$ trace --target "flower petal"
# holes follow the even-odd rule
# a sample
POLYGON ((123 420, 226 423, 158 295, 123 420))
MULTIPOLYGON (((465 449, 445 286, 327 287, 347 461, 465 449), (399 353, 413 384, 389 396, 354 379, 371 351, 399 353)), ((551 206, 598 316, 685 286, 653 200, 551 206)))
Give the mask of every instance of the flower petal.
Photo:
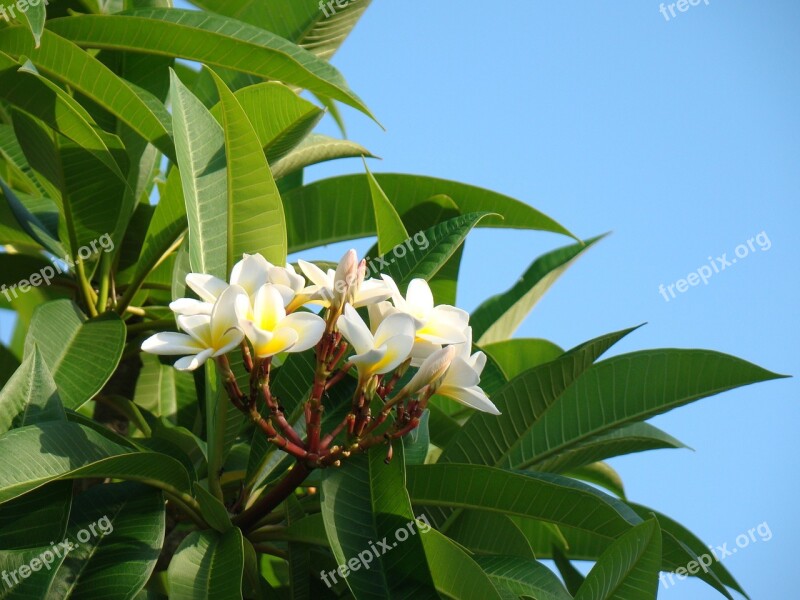
POLYGON ((253 296, 261 286, 267 283, 268 279, 268 272, 272 265, 260 254, 244 254, 242 259, 234 265, 230 278, 230 283, 242 287, 249 296, 253 296))
POLYGON ((187 356, 177 360, 174 364, 174 368, 181 371, 192 371, 203 365, 211 356, 213 352, 213 349, 207 349, 196 355, 187 356))
POLYGON ((207 315, 178 315, 176 320, 180 328, 186 332, 200 344, 202 348, 209 348, 213 346, 211 334, 211 317, 207 315))
MULTIPOLYGON (((414 320, 411 316, 401 312, 397 312, 386 317, 377 328, 374 339, 374 346, 379 347, 387 343, 390 338, 400 335, 405 336, 410 336, 413 342, 415 334, 415 324, 414 320)), ((410 353, 411 347, 408 348, 410 353)))
POLYGON ((476 372, 469 363, 459 356, 453 360, 444 380, 444 385, 448 385, 460 388, 476 387, 480 380, 479 373, 476 372))
POLYGON ((420 278, 415 278, 409 283, 406 294, 406 301, 412 306, 415 313, 426 314, 434 309, 434 298, 428 282, 420 278))
POLYGON ((301 352, 309 349, 316 345, 320 340, 325 330, 325 321, 320 317, 314 314, 305 312, 300 312, 289 315, 280 322, 279 329, 289 328, 295 331, 297 335, 297 339, 291 349, 292 352, 301 352))
POLYGON ((213 308, 213 303, 189 298, 181 298, 174 301, 169 304, 170 309, 177 315, 196 315, 200 314, 205 315, 210 315, 213 308))
POLYGON ((375 344, 371 333, 361 317, 352 306, 348 304, 344 309, 344 314, 339 317, 337 321, 337 325, 340 331, 353 347, 357 354, 365 354, 374 348, 375 344))
POLYGON ((447 385, 443 385, 437 391, 438 394, 448 397, 464 405, 480 411, 496 415, 501 414, 495 405, 491 402, 482 389, 476 386, 468 388, 460 388, 447 385))
POLYGON ((204 301, 213 303, 229 285, 226 282, 216 277, 209 275, 197 273, 188 273, 185 279, 187 285, 204 301))
POLYGON ((378 349, 386 349, 383 358, 373 366, 375 374, 384 374, 394 369, 407 360, 409 356, 414 343, 414 336, 406 335, 397 335, 387 340, 385 345, 378 349))
POLYGON ((286 315, 283 298, 276 286, 270 284, 266 284, 259 289, 256 295, 253 308, 255 325, 259 328, 266 331, 274 331, 280 322, 286 315))
POLYGON ((219 297, 214 306, 211 317, 211 336, 212 344, 215 349, 219 349, 224 343, 222 342, 223 338, 230 330, 238 328, 239 324, 239 315, 242 311, 242 307, 249 305, 249 297, 245 290, 237 285, 230 285, 219 297))
POLYGON ((363 282, 358 289, 353 299, 353 303, 356 308, 375 304, 375 303, 384 301, 392 295, 392 291, 383 280, 371 279, 363 282))
POLYGON ((203 350, 204 346, 191 336, 182 333, 168 332, 160 332, 146 339, 142 344, 141 349, 148 353, 162 355, 179 355, 194 354, 203 350))
POLYGON ((297 261, 301 270, 312 283, 318 286, 332 288, 333 284, 332 278, 329 278, 327 274, 314 264, 301 259, 297 261))

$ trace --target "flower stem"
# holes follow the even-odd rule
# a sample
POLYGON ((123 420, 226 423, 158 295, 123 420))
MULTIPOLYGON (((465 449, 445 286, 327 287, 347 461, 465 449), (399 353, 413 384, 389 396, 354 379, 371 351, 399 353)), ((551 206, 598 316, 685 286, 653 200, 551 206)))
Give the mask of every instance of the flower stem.
POLYGON ((234 524, 246 532, 263 517, 271 512, 292 494, 296 488, 302 484, 311 472, 311 468, 303 461, 298 461, 290 471, 268 492, 251 507, 233 519, 234 524))

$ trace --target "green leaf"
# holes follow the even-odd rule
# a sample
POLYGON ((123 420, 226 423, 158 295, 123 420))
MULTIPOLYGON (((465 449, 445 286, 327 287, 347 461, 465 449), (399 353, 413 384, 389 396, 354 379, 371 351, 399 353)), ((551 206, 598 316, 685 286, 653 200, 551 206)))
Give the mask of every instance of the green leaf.
POLYGON ((47 546, 51 541, 64 539, 72 506, 72 481, 61 481, 52 483, 3 504, 0 513, 0 548, 7 550, 16 550, 47 546))
POLYGON ((419 420, 419 425, 402 439, 404 450, 406 464, 424 464, 426 458, 430 447, 430 432, 429 427, 430 411, 425 411, 419 420))
POLYGON ((602 336, 578 346, 555 360, 525 372, 514 379, 491 397, 503 414, 498 416, 481 414, 474 414, 445 450, 439 462, 472 463, 519 468, 521 461, 516 457, 520 444, 527 438, 541 416, 575 380, 602 354, 623 337, 633 330, 628 329, 602 336))
MULTIPOLYGON (((325 113, 320 108, 302 98, 285 85, 277 82, 262 82, 235 91, 234 95, 246 114, 256 133, 267 159, 274 172, 279 161, 306 138, 325 113)), ((221 121, 221 104, 216 104, 211 110, 211 114, 221 121)), ((210 69, 204 68, 204 72, 210 73, 210 69)), ((216 85, 212 84, 217 97, 216 85)), ((280 176, 273 174, 276 179, 280 176)))
POLYGON ((46 544, 40 547, 19 551, 0 550, 0 571, 7 572, 13 587, 8 588, 5 582, 0 594, 1 600, 26 600, 46 598, 56 571, 54 569, 65 559, 65 555, 55 556, 51 546, 46 544), (50 562, 50 556, 54 556, 49 569, 41 568, 35 572, 30 572, 27 579, 17 575, 21 565, 30 565, 35 558, 41 562, 43 555, 50 562), (49 555, 43 554, 49 550, 49 555))
POLYGON ((422 534, 422 541, 429 566, 436 590, 445 598, 479 598, 483 600, 500 600, 501 596, 491 581, 471 556, 450 539, 436 530, 432 528, 422 534))
POLYGON ((162 121, 145 98, 148 94, 142 90, 135 90, 94 57, 71 42, 56 34, 53 25, 57 22, 72 21, 76 16, 65 19, 57 19, 48 23, 48 29, 43 31, 41 47, 37 49, 24 28, 14 26, 5 29, 0 37, 0 50, 18 60, 23 56, 28 57, 39 72, 63 83, 84 95, 115 116, 146 140, 153 144, 168 156, 173 157, 173 145, 168 133, 168 124, 162 121))
POLYGON ((272 173, 276 180, 301 170, 306 167, 324 162, 342 158, 373 157, 372 153, 359 144, 348 140, 342 140, 319 134, 311 134, 306 137, 290 152, 280 160, 272 164, 272 173))
POLYGON ((470 323, 473 328, 473 336, 478 345, 502 341, 510 338, 536 304, 555 281, 589 248, 604 236, 599 236, 580 243, 569 246, 550 252, 535 260, 516 283, 508 290, 485 301, 471 315, 470 323))
POLYGON ((393 247, 391 259, 387 256, 384 260, 388 259, 388 266, 376 260, 368 263, 371 277, 377 273, 372 271, 373 267, 393 278, 402 292, 414 278, 430 279, 441 269, 460 247, 467 235, 488 213, 469 213, 446 221, 417 235, 424 238, 424 244, 417 243, 417 237, 407 240, 405 244, 393 247), (402 247, 404 253, 398 253, 402 247))
POLYGON ((737 358, 712 351, 667 349, 636 352, 615 357, 599 363, 575 381, 551 407, 530 429, 530 434, 522 439, 509 458, 509 463, 535 467, 538 463, 557 455, 593 437, 632 422, 641 421, 696 400, 749 384, 783 377, 737 358))
POLYGON ((38 347, 34 346, 31 352, 0 392, 0 434, 19 427, 49 421, 64 421, 66 417, 52 376, 38 347))
POLYGON ((345 468, 323 470, 321 508, 327 534, 336 561, 343 566, 360 556, 363 562, 370 561, 369 569, 355 567, 345 581, 357 598, 393 598, 414 593, 429 597, 433 588, 433 580, 426 564, 422 544, 421 535, 417 535, 417 528, 409 499, 404 487, 404 459, 402 444, 395 444, 394 458, 387 466, 384 461, 385 452, 381 447, 349 459, 345 468), (378 547, 377 558, 370 545, 381 539, 391 547, 378 547), (407 535, 403 540, 395 533, 401 531, 407 535))
POLYGON ((216 74, 212 72, 220 98, 227 161, 228 243, 228 272, 244 253, 259 253, 272 263, 283 266, 286 262, 287 251, 286 230, 282 201, 258 138, 245 112, 234 95, 216 74))
POLYGON ((0 503, 10 500, 57 479, 76 479, 85 477, 116 478, 143 482, 170 491, 189 493, 189 480, 186 470, 180 462, 163 454, 151 452, 139 452, 132 448, 115 443, 93 429, 76 423, 52 421, 12 430, 0 437, 0 449, 8 461, 0 476, 0 503))
MULTIPOLYGON (((701 539, 684 526, 669 517, 650 508, 639 504, 628 502, 629 506, 643 518, 647 518, 652 515, 656 517, 663 534, 674 538, 697 556, 708 556, 712 558, 712 564, 707 567, 721 583, 747 597, 745 591, 732 575, 716 557, 708 552, 709 548, 701 539)), ((681 566, 686 567, 687 563, 685 557, 681 557, 678 553, 669 553, 668 544, 664 544, 663 551, 665 558, 670 558, 675 566, 681 566)), ((700 577, 710 583, 707 578, 703 577, 703 573, 698 573, 700 577)))
POLYGON ((195 481, 194 486, 195 496, 200 506, 201 513, 208 524, 217 531, 221 533, 225 533, 233 527, 229 514, 225 506, 215 497, 199 483, 195 481))
POLYGON ((506 515, 473 510, 466 510, 461 513, 456 521, 447 530, 447 536, 473 552, 480 554, 503 555, 535 558, 532 549, 525 536, 511 519, 506 515))
POLYGON ((621 498, 625 499, 624 485, 621 477, 611 466, 606 463, 601 461, 578 467, 570 470, 566 475, 573 478, 600 486, 621 498))
POLYGON ((56 300, 39 306, 34 313, 25 347, 25 355, 29 356, 37 344, 45 361, 49 366, 65 408, 78 408, 93 397, 104 386, 115 370, 122 355, 126 334, 125 326, 118 317, 110 313, 89 321, 70 300, 56 300))
POLYGON ((37 48, 39 47, 42 34, 45 26, 46 16, 46 6, 41 0, 35 3, 28 2, 26 11, 20 11, 28 25, 33 36, 34 41, 37 48))
MULTIPOLYGON (((290 253, 335 242, 376 235, 376 226, 367 177, 363 175, 348 175, 323 180, 292 190, 284 196, 290 253)), ((434 196, 443 194, 453 198, 460 213, 491 212, 500 216, 485 220, 481 226, 549 231, 575 237, 558 223, 524 203, 507 196, 469 185, 440 179, 414 175, 379 173, 374 177, 393 204, 398 214, 403 215, 415 206, 428 202, 434 196)))
POLYGON ((142 353, 141 358, 143 365, 135 388, 134 399, 137 405, 145 409, 157 417, 163 417, 175 424, 179 424, 179 412, 189 412, 196 407, 197 401, 194 379, 191 373, 178 371, 171 366, 162 364, 157 356, 142 353))
POLYGON ((20 365, 20 362, 10 349, 0 343, 0 387, 5 386, 20 365))
POLYGON ((479 566, 498 587, 502 586, 510 590, 516 597, 527 597, 539 600, 571 600, 571 596, 551 570, 537 561, 516 556, 480 556, 475 558, 479 566))
POLYGON ((58 234, 50 229, 38 216, 28 210, 15 192, 9 188, 5 181, 0 176, 0 189, 7 200, 10 211, 22 229, 29 237, 51 253, 60 258, 66 256, 66 251, 58 238, 58 234))
POLYGON ((514 378, 523 372, 540 365, 554 360, 563 354, 564 350, 552 342, 537 338, 518 338, 481 345, 480 349, 495 360, 509 380, 514 378))
POLYGON ((176 600, 205 600, 209 598, 241 598, 245 559, 244 550, 244 539, 240 530, 234 528, 223 534, 215 531, 193 532, 182 542, 169 565, 168 576, 170 591, 170 598, 176 600))
POLYGON ((328 60, 338 48, 350 32, 372 0, 360 0, 348 3, 343 7, 335 7, 335 14, 331 14, 329 9, 323 12, 319 5, 319 0, 299 0, 276 4, 269 10, 264 10, 260 0, 193 0, 194 4, 210 11, 238 19, 274 33, 306 48, 321 58, 328 60))
POLYGON ((657 449, 676 448, 687 448, 683 443, 648 423, 633 423, 594 437, 579 445, 542 462, 537 462, 536 471, 562 472, 612 457, 638 452, 657 449))
POLYGON ((585 581, 585 577, 560 550, 556 545, 553 545, 553 560, 564 581, 566 587, 570 594, 576 594, 585 581))
POLYGON ((165 508, 163 495, 160 491, 134 483, 96 485, 76 499, 66 540, 75 545, 58 568, 50 588, 51 596, 65 599, 90 597, 107 598, 132 598, 145 586, 156 565, 165 538, 165 508))
POLYGON ((498 513, 533 518, 560 525, 567 525, 609 539, 615 539, 639 522, 640 518, 622 502, 591 487, 561 476, 546 474, 507 471, 487 466, 455 464, 432 464, 434 465, 409 466, 407 470, 407 487, 413 504, 426 506, 483 510, 498 513))
POLYGON ((650 600, 656 597, 658 590, 658 576, 661 560, 661 534, 657 520, 653 518, 635 527, 611 545, 590 572, 575 597, 576 600, 650 600))
POLYGON ((91 153, 122 180, 126 180, 117 159, 122 162, 122 168, 126 167, 127 160, 120 139, 102 131, 92 117, 79 103, 51 81, 41 75, 35 67, 28 61, 21 65, 4 53, 0 53, 0 94, 12 104, 42 120, 55 130, 91 153), (117 157, 112 154, 112 148, 117 157))
POLYGON ((378 241, 378 250, 380 255, 385 255, 395 247, 403 243, 409 236, 401 219, 394 207, 370 171, 365 161, 364 165, 366 170, 375 217, 378 241))
POLYGON ((221 127, 202 104, 172 72, 171 77, 173 109, 173 123, 176 151, 188 219, 188 236, 191 270, 211 275, 227 281, 228 271, 227 263, 228 225, 227 169, 225 153, 225 138, 221 127))
POLYGON ((336 69, 311 53, 267 31, 221 16, 195 11, 172 9, 142 9, 115 16, 85 15, 52 20, 47 26, 53 31, 82 47, 112 49, 165 54, 280 81, 329 96, 372 116, 364 104, 348 87, 344 79, 336 69))

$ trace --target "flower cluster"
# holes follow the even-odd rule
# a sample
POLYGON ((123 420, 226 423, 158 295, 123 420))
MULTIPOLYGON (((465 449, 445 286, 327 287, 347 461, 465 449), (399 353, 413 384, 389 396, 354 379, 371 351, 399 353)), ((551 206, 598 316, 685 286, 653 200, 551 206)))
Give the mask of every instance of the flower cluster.
MULTIPOLYGON (((435 305, 430 287, 422 278, 410 281, 405 297, 391 277, 383 274, 380 279, 365 279, 366 263, 350 249, 334 269, 324 271, 312 263, 299 260, 299 274, 292 265, 273 266, 262 255, 246 255, 233 267, 229 282, 204 274, 190 273, 186 278, 187 286, 196 293, 199 299, 183 298, 170 303, 180 332, 159 332, 143 342, 142 350, 155 354, 180 356, 174 368, 194 371, 212 357, 223 366, 223 375, 227 374, 231 400, 257 420, 261 418, 251 407, 257 402, 238 391, 225 355, 240 346, 252 376, 251 389, 263 389, 269 406, 269 367, 273 356, 316 348, 318 365, 312 393, 306 404, 308 441, 303 442, 274 407, 273 413, 284 428, 285 437, 269 434, 316 458, 335 455, 329 444, 346 426, 349 438, 358 440, 375 431, 394 409, 396 437, 413 430, 433 393, 445 396, 474 409, 495 414, 500 413, 479 386, 480 376, 487 358, 481 351, 471 354, 472 338, 468 312, 449 305, 435 305), (358 383, 351 413, 333 433, 320 440, 318 431, 324 391, 343 379, 354 369, 358 383), (410 368, 418 370, 392 398, 388 397, 410 368), (378 397, 383 404, 377 418, 372 417, 371 406, 378 397), (366 307, 368 324, 356 309, 366 307), (322 307, 318 315, 309 308, 315 306, 322 307)), ((275 431, 269 422, 263 426, 267 432, 275 431)))

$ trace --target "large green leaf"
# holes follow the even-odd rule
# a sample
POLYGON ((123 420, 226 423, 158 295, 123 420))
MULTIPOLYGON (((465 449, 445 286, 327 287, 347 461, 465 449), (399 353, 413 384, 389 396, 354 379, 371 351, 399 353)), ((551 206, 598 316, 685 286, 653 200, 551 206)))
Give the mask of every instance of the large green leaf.
POLYGON ((348 140, 342 140, 319 134, 309 134, 290 152, 280 160, 272 165, 273 176, 277 179, 297 172, 308 166, 342 158, 370 157, 374 156, 368 150, 359 144, 348 140))
POLYGON ((269 10, 265 10, 261 0, 193 0, 193 4, 213 12, 231 17, 270 31, 306 48, 323 59, 329 59, 345 39, 369 5, 372 0, 359 0, 355 2, 349 2, 344 6, 334 6, 332 15, 330 8, 322 10, 318 0, 294 0, 290 2, 274 3, 269 10))
POLYGON ((574 382, 550 408, 547 413, 540 416, 530 429, 530 434, 520 439, 508 456, 507 464, 534 466, 594 437, 626 424, 643 420, 691 402, 738 387, 782 377, 738 358, 712 351, 666 349, 636 352, 611 358, 597 364, 574 382))
POLYGON ((190 264, 193 271, 212 275, 227 281, 228 271, 227 261, 228 223, 227 170, 225 152, 225 138, 221 127, 202 104, 172 72, 173 123, 176 149, 188 219, 190 264))
POLYGON ((115 443, 93 429, 76 423, 52 421, 12 430, 0 437, 0 450, 7 459, 6 465, 0 474, 0 503, 10 500, 57 479, 75 479, 85 477, 107 477, 139 481, 172 492, 189 493, 189 477, 183 465, 175 459, 160 453, 142 452, 115 443))
MULTIPOLYGON (((642 518, 647 518, 653 515, 658 519, 659 526, 665 536, 672 536, 698 556, 713 557, 712 564, 707 568, 712 571, 721 583, 747 597, 745 591, 720 561, 713 554, 708 552, 709 548, 702 540, 684 526, 665 515, 648 507, 634 503, 627 502, 642 518)), ((673 564, 686 567, 685 559, 676 553, 669 557, 673 558, 673 564)), ((663 550, 666 558, 669 549, 665 543, 663 550)))
POLYGON ((498 600, 502 598, 492 582, 468 553, 457 544, 433 528, 422 535, 422 542, 435 587, 442 597, 449 598, 479 598, 483 600, 498 600))
MULTIPOLYGON (((27 56, 40 72, 69 86, 84 95, 115 116, 144 138, 169 156, 173 156, 173 145, 168 133, 168 123, 162 121, 146 98, 148 93, 141 89, 135 90, 89 53, 48 29, 43 32, 41 48, 35 48, 29 33, 22 26, 13 26, 3 30, 3 34, 0 38, 0 50, 18 60, 23 56, 27 56)), ((72 21, 72 17, 59 21, 72 21)), ((51 20, 48 25, 56 22, 51 20)))
POLYGON ((133 482, 95 486, 76 499, 66 539, 74 546, 59 567, 50 587, 51 596, 65 599, 89 597, 131 599, 144 587, 154 569, 164 541, 165 531, 165 506, 162 492, 133 482))
MULTIPOLYGON (((46 6, 44 2, 40 0, 39 2, 28 2, 24 11, 20 10, 24 19, 27 23, 33 36, 36 47, 40 45, 41 37, 45 26, 46 16, 46 6)), ((18 4, 18 8, 22 6, 18 4)))
POLYGON ((66 418, 55 383, 42 355, 37 346, 32 350, 5 386, 0 391, 0 435, 12 429, 41 422, 65 420, 66 418))
POLYGON ((497 415, 474 414, 444 451, 439 462, 450 462, 483 464, 495 466, 506 465, 514 467, 521 466, 508 459, 523 440, 530 435, 530 431, 540 417, 577 378, 603 353, 632 330, 628 329, 605 335, 580 345, 553 361, 527 371, 515 378, 491 397, 503 414, 497 415))
MULTIPOLYGON (((274 172, 279 161, 301 142, 312 130, 324 114, 320 108, 300 97, 286 85, 276 82, 261 82, 235 91, 234 95, 246 114, 256 133, 269 163, 274 172)), ((211 110, 212 115, 221 120, 221 106, 218 102, 211 110)), ((216 85, 212 83, 214 93, 218 96, 216 85)), ((210 73, 210 69, 204 68, 204 72, 210 73)), ((275 177, 280 177, 276 172, 275 177)))
POLYGON ((549 288, 569 266, 601 237, 597 237, 589 240, 550 252, 535 260, 516 283, 509 290, 485 301, 472 313, 470 321, 474 338, 479 345, 502 341, 510 338, 531 310, 549 288))
POLYGON ((389 199, 365 164, 375 218, 378 242, 378 251, 380 255, 384 255, 391 251, 394 247, 401 244, 409 237, 403 222, 389 199))
POLYGON ((531 598, 538 600, 570 600, 572 597, 567 591, 552 571, 537 561, 516 556, 481 556, 474 558, 479 566, 498 587, 502 586, 510 590, 515 596, 531 598))
POLYGON ((519 338, 481 345, 481 350, 494 359, 509 380, 529 369, 554 360, 564 353, 564 350, 552 342, 543 339, 533 338, 519 338))
POLYGON ((672 448, 685 448, 685 445, 673 437, 648 423, 632 423, 606 433, 596 436, 577 446, 536 464, 536 471, 562 472, 598 461, 617 456, 650 450, 672 448))
POLYGON ((0 53, 0 94, 12 104, 44 121, 53 129, 92 153, 121 179, 125 179, 117 160, 122 161, 122 168, 125 168, 124 152, 119 139, 100 130, 89 113, 74 99, 56 85, 41 75, 29 61, 22 65, 4 53, 0 53))
POLYGON ((556 475, 507 471, 487 466, 454 464, 408 466, 407 473, 409 494, 414 505, 482 510, 537 519, 559 525, 566 525, 602 538, 615 539, 642 520, 630 508, 620 501, 580 482, 556 475))
POLYGON ((481 554, 503 555, 535 558, 532 549, 525 536, 511 519, 506 515, 473 510, 466 510, 461 513, 456 521, 447 530, 447 536, 454 540, 474 553, 481 554))
POLYGON ((657 520, 653 518, 635 527, 612 544, 589 573, 575 597, 576 600, 650 600, 656 597, 658 590, 658 577, 661 561, 661 534, 657 520))
MULTIPOLYGON (((376 226, 367 177, 363 175, 348 175, 323 180, 292 190, 284 196, 290 253, 326 244, 357 238, 375 236, 376 226)), ((375 178, 393 204, 398 214, 403 215, 415 206, 428 202, 431 197, 443 194, 451 197, 462 214, 485 211, 498 214, 503 218, 493 217, 483 222, 482 226, 489 227, 542 230, 572 236, 567 230, 550 218, 518 200, 470 185, 423 176, 398 174, 375 174, 375 178)))
MULTIPOLYGON (((9 188, 5 181, 0 176, 0 187, 7 202, 4 206, 8 206, 10 214, 5 215, 11 219, 1 227, 6 230, 12 224, 14 218, 19 223, 20 227, 30 239, 34 241, 59 258, 66 256, 66 251, 58 238, 58 234, 47 225, 21 201, 19 195, 9 188)), ((14 236, 6 239, 12 243, 17 240, 16 231, 14 236)))
POLYGON ((169 597, 175 600, 205 600, 209 598, 241 598, 245 558, 244 539, 240 530, 233 528, 223 534, 212 530, 192 533, 181 543, 172 560, 168 569, 169 597))
POLYGON ((179 420, 179 414, 184 411, 189 412, 198 405, 194 379, 191 373, 178 371, 170 365, 163 365, 157 356, 144 354, 141 357, 143 364, 135 389, 134 398, 137 405, 145 409, 157 417, 163 417, 176 424, 186 419, 179 420))
POLYGON ((421 538, 404 485, 404 459, 402 444, 396 444, 394 457, 388 466, 384 462, 385 450, 378 448, 348 460, 345 468, 327 469, 323 472, 321 505, 325 528, 334 556, 339 564, 347 565, 349 560, 361 556, 363 561, 371 560, 368 568, 355 567, 345 581, 357 598, 386 598, 407 597, 411 594, 424 598, 436 597, 433 591, 433 580, 426 564, 421 538), (377 558, 370 550, 370 544, 382 540, 390 547, 380 547, 377 558), (403 539, 396 534, 401 531, 406 535, 403 539))
POLYGON ((73 483, 69 481, 57 481, 3 504, 0 513, 0 548, 7 550, 16 550, 47 546, 49 542, 64 539, 72 507, 73 483))
POLYGON ((39 306, 34 313, 25 347, 26 357, 33 352, 34 345, 38 345, 39 349, 55 380, 62 402, 66 408, 78 408, 95 396, 115 371, 123 352, 126 336, 125 326, 118 317, 110 313, 89 321, 70 300, 56 300, 39 306))
POLYGON ((195 11, 172 9, 143 9, 113 16, 86 15, 52 20, 48 25, 49 29, 83 47, 113 49, 170 55, 280 81, 330 96, 371 116, 363 102, 350 90, 341 74, 328 63, 305 50, 272 33, 226 17, 195 11))
POLYGON ((246 253, 258 253, 274 264, 283 266, 286 262, 287 252, 286 229, 282 201, 256 133, 241 105, 222 80, 212 72, 219 92, 227 161, 228 241, 228 269, 246 253))
POLYGON ((452 218, 417 235, 424 236, 425 243, 417 244, 418 237, 411 238, 404 244, 393 248, 391 255, 383 257, 384 264, 377 259, 368 263, 371 276, 376 276, 374 269, 393 277, 400 289, 404 290, 412 279, 419 278, 427 280, 435 276, 459 248, 470 231, 484 218, 491 215, 488 213, 470 213, 452 218))

